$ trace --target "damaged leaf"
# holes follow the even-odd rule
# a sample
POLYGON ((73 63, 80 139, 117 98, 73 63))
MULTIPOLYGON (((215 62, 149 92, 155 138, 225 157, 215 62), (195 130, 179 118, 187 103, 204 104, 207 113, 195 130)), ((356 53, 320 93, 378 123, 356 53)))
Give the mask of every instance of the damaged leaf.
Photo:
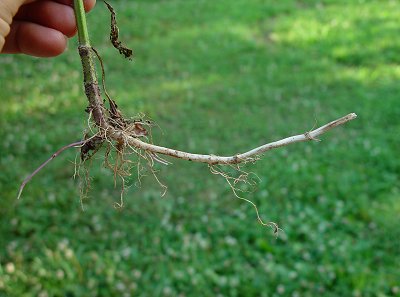
POLYGON ((133 55, 133 51, 129 48, 125 47, 119 39, 119 29, 117 25, 116 19, 116 15, 115 11, 111 5, 105 1, 104 1, 111 14, 111 23, 110 40, 114 47, 119 50, 119 53, 123 55, 130 60, 131 60, 133 55))

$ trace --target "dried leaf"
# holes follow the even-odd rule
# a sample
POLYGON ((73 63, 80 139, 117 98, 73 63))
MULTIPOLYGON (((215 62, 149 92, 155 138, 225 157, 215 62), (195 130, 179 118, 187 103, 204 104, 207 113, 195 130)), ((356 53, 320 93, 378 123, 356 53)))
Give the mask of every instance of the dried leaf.
POLYGON ((104 2, 108 8, 111 13, 111 23, 110 40, 114 47, 119 50, 120 54, 122 54, 127 58, 131 60, 133 55, 133 51, 130 49, 124 46, 120 40, 119 42, 119 29, 117 25, 116 18, 116 14, 114 9, 110 4, 105 1, 104 2))
POLYGON ((97 136, 93 138, 92 138, 81 147, 81 151, 80 156, 82 161, 85 161, 89 159, 99 150, 102 145, 104 141, 105 140, 101 137, 97 136))
POLYGON ((146 129, 144 128, 142 124, 138 122, 134 122, 133 126, 134 124, 133 130, 136 136, 146 136, 148 133, 146 129))

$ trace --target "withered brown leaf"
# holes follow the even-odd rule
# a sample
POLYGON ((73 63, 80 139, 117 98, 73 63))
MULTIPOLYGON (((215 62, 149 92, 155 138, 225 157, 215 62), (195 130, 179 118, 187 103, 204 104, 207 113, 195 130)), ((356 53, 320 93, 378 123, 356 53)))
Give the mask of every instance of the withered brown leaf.
POLYGON ((111 23, 110 40, 114 47, 119 50, 119 53, 123 55, 127 58, 131 60, 133 55, 133 51, 129 48, 125 47, 119 39, 119 29, 117 25, 116 16, 115 10, 114 9, 110 4, 103 0, 109 10, 111 14, 111 23))

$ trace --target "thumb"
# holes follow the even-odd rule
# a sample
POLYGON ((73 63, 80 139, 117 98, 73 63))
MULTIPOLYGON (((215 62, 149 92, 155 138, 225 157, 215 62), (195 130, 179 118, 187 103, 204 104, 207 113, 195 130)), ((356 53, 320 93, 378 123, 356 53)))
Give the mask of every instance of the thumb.
POLYGON ((8 34, 10 31, 10 26, 12 22, 13 18, 16 14, 19 8, 24 4, 31 3, 29 2, 33 2, 36 0, 1 0, 0 3, 0 53, 5 43, 5 38, 8 34))

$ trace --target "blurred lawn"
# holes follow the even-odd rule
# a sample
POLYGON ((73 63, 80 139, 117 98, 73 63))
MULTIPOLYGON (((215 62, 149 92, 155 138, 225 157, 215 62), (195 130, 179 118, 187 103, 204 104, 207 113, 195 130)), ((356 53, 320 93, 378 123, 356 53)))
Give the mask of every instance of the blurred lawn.
POLYGON ((108 88, 127 115, 144 112, 157 121, 165 133, 155 132, 156 143, 191 151, 230 154, 312 128, 316 118, 320 124, 354 111, 360 116, 357 120, 324 136, 321 143, 303 143, 268 153, 263 160, 246 168, 257 173, 261 179, 258 190, 245 196, 257 204, 264 219, 277 222, 284 231, 278 239, 258 224, 252 207, 234 197, 224 180, 209 173, 207 166, 174 160, 174 165, 161 169, 160 177, 170 187, 165 198, 160 197, 161 189, 149 175, 140 188, 131 186, 126 197, 126 207, 120 212, 112 207, 119 198, 119 190, 113 187, 112 175, 101 168, 101 160, 93 161, 91 198, 85 201, 86 211, 80 209, 78 181, 72 180, 75 151, 68 151, 54 161, 27 186, 21 201, 15 201, 18 185, 24 177, 62 145, 78 140, 85 125, 86 100, 82 92, 80 64, 73 39, 65 55, 46 60, 22 56, 0 56, 0 63, 0 194, 0 296, 391 296, 400 296, 400 233, 399 229, 400 115, 400 70, 399 1, 311 0, 307 1, 239 0, 170 0, 112 1, 118 12, 122 39, 134 48, 136 56, 134 63, 125 62, 108 43, 109 14, 101 2, 90 15, 89 25, 93 43, 103 56, 108 76, 108 88))

